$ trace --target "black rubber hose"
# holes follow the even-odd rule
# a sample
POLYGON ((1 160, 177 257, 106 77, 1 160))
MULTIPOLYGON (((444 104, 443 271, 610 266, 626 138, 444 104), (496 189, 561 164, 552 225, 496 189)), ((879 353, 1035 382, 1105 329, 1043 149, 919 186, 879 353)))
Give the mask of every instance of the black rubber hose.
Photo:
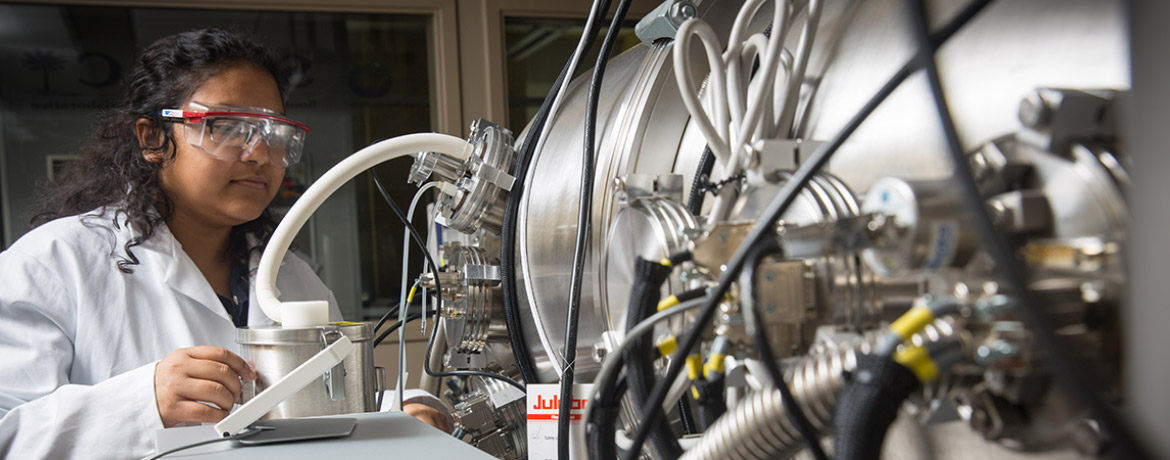
POLYGON ((996 268, 1007 282, 1010 292, 1019 299, 1018 310, 1031 330, 1040 349, 1047 353, 1063 386, 1087 407, 1113 442, 1114 455, 1120 458, 1152 458, 1133 435, 1131 430, 1094 388, 1084 366, 1079 365, 1069 354, 1070 347, 1057 335, 1048 315, 1041 310, 1027 286, 1025 277, 1010 245, 1001 240, 975 182, 974 177, 958 136, 942 86, 934 56, 940 43, 928 35, 929 20, 921 0, 907 0, 906 5, 910 12, 914 35, 920 49, 919 54, 927 75, 935 107, 941 123, 954 168, 957 185, 969 209, 975 216, 974 223, 986 252, 992 257, 996 268))
POLYGON ((886 433, 896 417, 903 402, 920 387, 920 383, 911 371, 889 358, 866 354, 858 356, 857 365, 850 375, 849 384, 842 393, 834 411, 834 427, 835 431, 834 446, 837 460, 867 460, 879 458, 886 433))
POLYGON ((506 200, 501 230, 501 251, 500 262, 503 311, 510 344, 521 378, 528 383, 538 382, 535 363, 526 340, 519 311, 519 301, 516 292, 515 257, 516 224, 520 200, 523 195, 528 166, 538 137, 546 121, 551 104, 568 70, 567 64, 553 85, 553 91, 549 93, 529 128, 527 135, 520 145, 515 164, 511 173, 517 179, 506 200))
MULTIPOLYGON (((620 415, 620 400, 626 389, 626 380, 618 377, 625 375, 618 372, 613 372, 608 381, 594 383, 600 387, 595 400, 590 403, 594 405, 591 419, 587 420, 586 437, 588 455, 591 460, 612 460, 618 457, 618 453, 615 442, 616 428, 616 422, 620 415)), ((622 356, 616 356, 611 359, 622 359, 622 356)))
MULTIPOLYGON (((630 5, 630 0, 620 0, 600 48, 590 83, 586 104, 586 116, 584 122, 584 136, 577 225, 572 271, 571 271, 564 344, 562 354, 564 365, 561 373, 560 400, 566 403, 561 404, 558 411, 558 460, 570 460, 570 427, 571 405, 566 402, 573 401, 573 386, 575 382, 575 367, 577 351, 577 337, 580 312, 581 289, 583 284, 585 259, 587 255, 588 241, 591 235, 593 189, 597 134, 597 114, 601 88, 609 58, 630 5)), ((604 15, 608 7, 607 3, 600 14, 604 15)))
POLYGON ((759 351, 761 361, 768 372, 773 384, 779 391, 789 419, 801 435, 809 451, 816 460, 829 460, 827 456, 820 445, 816 430, 807 417, 803 410, 795 400, 779 366, 766 333, 766 328, 762 321, 763 317, 759 305, 755 298, 756 271, 764 259, 782 252, 775 239, 767 238, 748 253, 740 285, 748 304, 746 312, 749 316, 748 329, 754 340, 759 351))
POLYGON ((699 423, 701 430, 705 431, 719 419, 727 410, 725 398, 725 377, 714 379, 699 380, 693 384, 699 387, 700 398, 696 401, 699 413, 699 423))
MULTIPOLYGON (((647 261, 638 256, 635 261, 634 276, 629 305, 626 314, 626 329, 627 333, 645 319, 656 313, 661 296, 661 288, 673 270, 655 261, 647 261)), ((631 341, 625 355, 625 365, 628 391, 633 405, 635 419, 642 420, 641 406, 656 379, 654 364, 652 357, 656 355, 652 338, 649 334, 631 341)), ((652 430, 650 446, 655 458, 678 458, 683 452, 668 424, 660 423, 652 430)))
POLYGON ((702 207, 705 200, 707 188, 715 162, 715 158, 708 145, 704 150, 697 168, 692 184, 686 206, 689 211, 694 215, 698 216, 702 211, 702 207))
MULTIPOLYGON (((638 452, 650 433, 644 428, 658 421, 663 415, 660 405, 665 398, 671 381, 680 373, 684 357, 694 348, 703 327, 711 321, 719 303, 742 268, 747 249, 773 232, 775 223, 809 181, 824 165, 865 119, 912 73, 920 66, 920 60, 915 56, 901 68, 878 91, 846 124, 841 131, 815 151, 796 171, 761 215, 761 220, 752 229, 730 260, 716 287, 708 295, 691 330, 685 335, 664 377, 654 388, 644 408, 647 417, 631 441, 631 452, 638 452)), ((948 39, 988 4, 990 0, 978 0, 962 10, 946 27, 931 35, 931 42, 941 44, 948 39)))
MULTIPOLYGON (((580 56, 574 56, 565 64, 529 127, 524 139, 518 144, 519 148, 511 174, 516 180, 506 199, 500 238, 501 251, 500 262, 503 310, 510 343, 521 377, 527 382, 539 382, 536 366, 523 331, 523 322, 519 312, 520 306, 516 285, 516 236, 520 202, 524 194, 525 182, 530 165, 544 127, 550 116, 551 107, 562 87, 565 80, 573 77, 567 74, 575 64, 591 47, 600 28, 600 19, 601 12, 593 22, 593 26, 589 30, 583 31, 586 40, 580 56)), ((605 8, 597 7, 595 11, 608 10, 608 0, 594 0, 606 1, 605 8)))

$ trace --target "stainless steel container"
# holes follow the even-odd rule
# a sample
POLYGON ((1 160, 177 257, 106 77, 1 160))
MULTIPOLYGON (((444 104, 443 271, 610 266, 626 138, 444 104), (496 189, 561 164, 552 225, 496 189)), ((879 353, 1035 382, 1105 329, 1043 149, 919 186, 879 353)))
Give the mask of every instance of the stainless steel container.
POLYGON ((339 364, 310 384, 275 407, 262 419, 329 415, 377 411, 385 379, 380 368, 374 368, 372 327, 367 323, 339 322, 323 326, 307 328, 285 328, 277 327, 237 329, 237 341, 241 346, 242 356, 256 367, 258 377, 255 382, 245 382, 240 402, 247 401, 287 374, 343 335, 349 338, 356 346, 355 350, 339 364))

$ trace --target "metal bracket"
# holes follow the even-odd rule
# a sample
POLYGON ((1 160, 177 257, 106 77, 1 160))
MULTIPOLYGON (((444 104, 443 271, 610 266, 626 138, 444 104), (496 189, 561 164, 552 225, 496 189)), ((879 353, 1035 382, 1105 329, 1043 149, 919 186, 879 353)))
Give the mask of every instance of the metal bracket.
POLYGON ((661 39, 673 39, 678 29, 682 23, 691 18, 697 16, 697 8, 695 3, 689 0, 666 0, 640 20, 635 27, 635 34, 644 44, 651 45, 655 41, 661 39))
MULTIPOLYGON (((322 377, 325 385, 326 391, 332 401, 342 401, 346 399, 345 382, 346 371, 344 365, 344 360, 324 373, 322 377)), ((328 326, 321 330, 322 346, 322 350, 326 347, 344 336, 335 326, 332 327, 328 326)))
POLYGON ((505 191, 511 191, 516 179, 505 171, 483 163, 479 163, 478 168, 476 172, 476 176, 496 186, 505 191))

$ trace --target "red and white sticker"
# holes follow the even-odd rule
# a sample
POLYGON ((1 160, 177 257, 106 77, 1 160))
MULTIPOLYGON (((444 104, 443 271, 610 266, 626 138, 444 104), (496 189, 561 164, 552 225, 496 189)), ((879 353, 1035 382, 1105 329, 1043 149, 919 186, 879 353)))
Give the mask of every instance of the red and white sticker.
MULTIPOLYGON (((529 460, 556 460, 558 447, 557 428, 561 403, 559 384, 528 384, 527 389, 527 418, 528 456, 529 460)), ((584 424, 581 420, 592 391, 592 384, 574 384, 574 396, 570 402, 570 459, 583 459, 588 457, 583 444, 584 424)))

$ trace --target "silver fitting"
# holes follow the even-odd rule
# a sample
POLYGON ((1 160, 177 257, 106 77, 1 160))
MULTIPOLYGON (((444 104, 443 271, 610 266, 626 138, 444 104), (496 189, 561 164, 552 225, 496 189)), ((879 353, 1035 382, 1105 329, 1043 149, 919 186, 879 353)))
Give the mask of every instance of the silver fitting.
POLYGON ((502 225, 503 209, 507 195, 516 181, 508 172, 514 157, 512 132, 485 120, 478 120, 471 125, 471 143, 475 149, 467 159, 460 159, 443 153, 425 152, 417 154, 409 176, 410 182, 421 184, 430 179, 443 182, 439 188, 440 195, 437 201, 439 212, 435 222, 464 233, 473 234, 481 229, 497 235, 502 225))

